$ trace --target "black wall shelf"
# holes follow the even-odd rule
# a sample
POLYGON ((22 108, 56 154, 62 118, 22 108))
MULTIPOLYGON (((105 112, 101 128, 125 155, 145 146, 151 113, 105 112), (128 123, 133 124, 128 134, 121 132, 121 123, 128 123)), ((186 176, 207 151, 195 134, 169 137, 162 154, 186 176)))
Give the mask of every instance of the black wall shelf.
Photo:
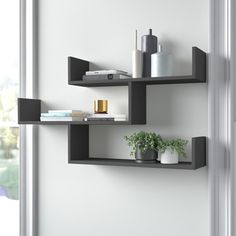
POLYGON ((80 164, 112 165, 117 166, 126 166, 143 167, 162 168, 185 169, 197 169, 206 165, 206 137, 196 137, 192 138, 192 163, 187 163, 185 162, 174 165, 164 165, 159 163, 149 164, 144 164, 136 163, 135 160, 114 159, 104 158, 89 158, 89 125, 123 125, 146 124, 146 85, 167 84, 202 83, 206 83, 206 53, 196 47, 192 47, 192 75, 146 78, 111 80, 87 81, 83 81, 82 77, 89 68, 89 62, 84 60, 79 59, 72 57, 68 57, 68 84, 78 86, 90 87, 109 86, 128 86, 128 120, 119 122, 111 121, 91 121, 87 122, 69 121, 40 121, 41 107, 41 100, 37 99, 18 98, 18 123, 24 125, 28 124, 37 125, 67 125, 69 129, 68 141, 69 145, 69 163, 80 164))
POLYGON ((142 167, 161 168, 184 169, 197 169, 202 167, 206 165, 206 137, 196 137, 192 138, 192 162, 183 162, 178 164, 172 165, 166 165, 158 163, 138 163, 134 161, 136 160, 119 159, 99 158, 89 157, 89 126, 68 125, 68 140, 69 145, 68 156, 68 162, 76 164, 97 164, 102 165, 123 166, 142 167))
POLYGON ((18 98, 18 124, 25 125, 29 124, 36 125, 67 125, 71 124, 82 125, 131 125, 131 123, 128 119, 128 121, 40 121, 41 107, 41 100, 37 99, 18 98))
POLYGON ((89 70, 89 61, 87 61, 73 57, 68 57, 68 82, 70 85, 74 85, 88 87, 111 86, 130 86, 133 84, 147 85, 162 84, 199 83, 203 83, 206 82, 206 53, 196 47, 192 47, 192 74, 190 75, 177 76, 159 77, 138 78, 122 79, 105 80, 93 81, 82 81, 82 77, 85 73, 85 72, 89 70))

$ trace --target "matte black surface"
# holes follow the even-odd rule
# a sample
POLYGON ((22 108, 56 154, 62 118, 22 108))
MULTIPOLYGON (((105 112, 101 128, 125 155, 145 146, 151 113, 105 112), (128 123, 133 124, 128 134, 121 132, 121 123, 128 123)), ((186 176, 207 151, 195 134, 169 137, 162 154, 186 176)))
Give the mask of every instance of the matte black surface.
POLYGON ((126 86, 130 83, 141 83, 145 85, 152 85, 157 84, 155 85, 162 84, 176 84, 195 83, 203 83, 206 81, 202 81, 197 79, 191 75, 188 75, 184 76, 178 76, 158 77, 139 78, 121 79, 106 80, 90 81, 71 81, 69 84, 71 85, 87 87, 93 87, 112 86, 126 86))
POLYGON ((194 168, 200 168, 206 165, 206 137, 202 136, 204 137, 198 137, 192 138, 192 164, 194 168))
POLYGON ((40 121, 41 107, 41 101, 37 99, 32 99, 18 98, 18 123, 20 124, 22 120, 28 124, 32 121, 33 122, 37 121, 36 122, 40 121))
POLYGON ((132 124, 146 124, 146 87, 144 84, 140 83, 130 83, 129 85, 128 92, 129 120, 130 120, 132 124))
POLYGON ((89 71, 89 62, 81 59, 79 59, 72 57, 68 57, 68 82, 70 83, 72 81, 77 81, 82 80, 82 76, 86 74, 84 73, 87 71, 89 71))
POLYGON ((72 160, 88 159, 89 155, 89 126, 87 125, 69 125, 68 128, 68 157, 69 161, 72 160))
POLYGON ((88 158, 90 159, 80 160, 72 160, 68 162, 71 164, 79 164, 98 165, 102 165, 117 166, 136 167, 143 167, 156 168, 175 169, 181 169, 192 170, 197 169, 193 167, 191 163, 186 162, 182 162, 177 164, 162 164, 158 162, 154 163, 138 163, 134 160, 116 159, 96 158, 88 158))
POLYGON ((192 50, 192 71, 193 77, 197 78, 199 81, 206 82, 206 53, 204 52, 200 49, 196 47, 193 47, 192 50))
POLYGON ((68 125, 72 124, 83 125, 131 125, 131 122, 129 121, 19 121, 18 123, 22 125, 32 124, 33 125, 68 125))

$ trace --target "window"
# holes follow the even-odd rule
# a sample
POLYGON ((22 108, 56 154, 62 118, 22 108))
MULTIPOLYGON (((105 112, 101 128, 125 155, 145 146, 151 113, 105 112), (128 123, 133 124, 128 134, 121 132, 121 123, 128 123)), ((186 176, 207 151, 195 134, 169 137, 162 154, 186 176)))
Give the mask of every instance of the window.
POLYGON ((17 98, 19 94, 19 60, 20 44, 19 40, 20 36, 19 32, 20 28, 19 18, 20 6, 19 0, 0 1, 0 27, 1 31, 0 42, 0 226, 0 235, 9 236, 19 236, 19 128, 17 124, 17 98))

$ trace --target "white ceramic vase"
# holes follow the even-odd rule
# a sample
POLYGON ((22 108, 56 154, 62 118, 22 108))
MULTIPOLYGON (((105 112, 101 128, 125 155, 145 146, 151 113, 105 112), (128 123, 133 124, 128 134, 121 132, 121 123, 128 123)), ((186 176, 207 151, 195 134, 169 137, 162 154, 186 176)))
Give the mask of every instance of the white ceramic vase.
POLYGON ((177 164, 179 160, 179 156, 177 151, 175 150, 170 149, 166 149, 165 152, 160 154, 160 162, 163 164, 177 164))

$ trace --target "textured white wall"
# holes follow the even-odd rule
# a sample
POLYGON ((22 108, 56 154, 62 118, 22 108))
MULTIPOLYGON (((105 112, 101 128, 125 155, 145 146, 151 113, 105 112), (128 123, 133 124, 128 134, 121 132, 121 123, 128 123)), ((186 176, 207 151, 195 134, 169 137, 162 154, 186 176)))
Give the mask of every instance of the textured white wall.
MULTIPOLYGON (((208 204, 207 169, 203 168, 196 171, 153 169, 124 167, 73 165, 67 164, 67 126, 44 126, 39 128, 39 236, 95 236, 152 236, 156 235, 169 236, 208 236, 208 204)), ((95 1, 83 0, 40 0, 39 5, 39 95, 44 102, 43 107, 45 111, 49 108, 58 109, 77 109, 92 110, 92 101, 97 98, 108 98, 113 112, 127 112, 127 87, 89 88, 76 87, 67 85, 67 56, 72 56, 93 61, 93 68, 115 68, 131 71, 131 54, 133 39, 133 33, 136 28, 143 34, 151 27, 160 40, 176 58, 176 74, 191 74, 191 48, 194 44, 204 50, 208 51, 208 1, 172 0, 99 0, 95 1)), ((90 155, 100 157, 128 158, 129 149, 123 140, 124 135, 141 129, 156 131, 165 136, 178 136, 188 138, 200 135, 207 135, 207 84, 188 84, 183 85, 171 85, 151 86, 147 87, 147 126, 95 126, 90 128, 90 155)))

